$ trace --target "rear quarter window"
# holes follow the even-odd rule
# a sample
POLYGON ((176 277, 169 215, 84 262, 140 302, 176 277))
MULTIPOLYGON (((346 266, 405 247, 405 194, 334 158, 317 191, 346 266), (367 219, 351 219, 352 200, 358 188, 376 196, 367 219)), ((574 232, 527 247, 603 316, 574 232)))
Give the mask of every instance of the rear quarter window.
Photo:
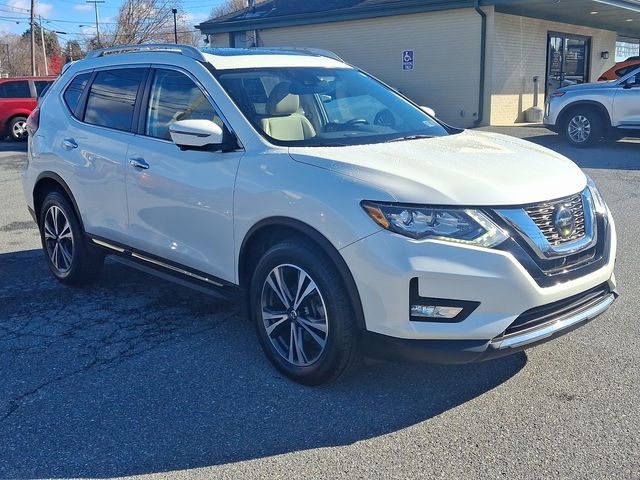
POLYGON ((620 69, 615 72, 616 74, 619 78, 626 75, 640 66, 640 64, 635 64, 637 65, 633 65, 625 67, 620 69))
POLYGON ((0 98, 31 98, 31 93, 28 81, 26 80, 21 80, 17 81, 8 81, 0 83, 0 98))
POLYGON ((84 73, 76 76, 67 87, 63 95, 64 100, 70 111, 78 118, 79 118, 76 111, 83 92, 91 76, 91 73, 84 73))

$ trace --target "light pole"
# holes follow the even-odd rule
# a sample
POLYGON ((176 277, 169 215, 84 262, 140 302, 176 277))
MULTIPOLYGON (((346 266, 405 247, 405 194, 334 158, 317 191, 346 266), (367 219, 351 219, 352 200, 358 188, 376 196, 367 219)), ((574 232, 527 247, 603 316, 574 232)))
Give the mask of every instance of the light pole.
POLYGON ((101 3, 105 3, 105 0, 86 0, 86 3, 90 3, 94 4, 96 29, 97 37, 98 47, 101 47, 101 43, 99 27, 99 21, 98 4, 101 3))
POLYGON ((174 24, 174 43, 178 44, 177 27, 177 23, 176 19, 177 9, 175 8, 172 9, 174 24))
POLYGON ((35 39, 34 24, 34 20, 35 0, 31 0, 30 17, 30 46, 31 62, 31 66, 32 76, 36 76, 36 72, 35 49, 35 39))
POLYGON ((45 43, 44 38, 44 30, 42 24, 42 19, 40 15, 39 18, 39 26, 41 39, 43 56, 45 68, 45 75, 47 76, 49 75, 48 66, 45 43))

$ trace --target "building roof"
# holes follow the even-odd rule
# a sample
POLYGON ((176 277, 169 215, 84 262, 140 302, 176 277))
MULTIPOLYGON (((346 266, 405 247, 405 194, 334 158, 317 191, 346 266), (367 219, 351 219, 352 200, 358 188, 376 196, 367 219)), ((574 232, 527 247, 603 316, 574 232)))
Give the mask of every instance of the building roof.
POLYGON ((195 26, 205 34, 208 34, 303 25, 352 20, 470 7, 494 5, 499 12, 557 21, 616 31, 620 34, 632 37, 640 37, 640 0, 268 0, 254 6, 220 17, 211 19, 195 26))
POLYGON ((203 22, 195 27, 206 33, 211 33, 239 31, 255 28, 272 28, 282 26, 299 25, 385 16, 455 8, 473 6, 476 0, 268 0, 254 6, 203 22))

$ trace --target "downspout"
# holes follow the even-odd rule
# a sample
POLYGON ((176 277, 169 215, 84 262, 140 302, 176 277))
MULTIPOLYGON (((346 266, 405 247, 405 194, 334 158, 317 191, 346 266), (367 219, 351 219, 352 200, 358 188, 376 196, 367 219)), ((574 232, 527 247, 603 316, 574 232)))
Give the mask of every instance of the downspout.
POLYGON ((479 91, 478 118, 473 122, 477 127, 482 123, 484 115, 485 78, 486 65, 486 49, 487 27, 487 16, 483 10, 480 7, 481 0, 476 0, 475 11, 481 16, 481 39, 480 68, 479 91))

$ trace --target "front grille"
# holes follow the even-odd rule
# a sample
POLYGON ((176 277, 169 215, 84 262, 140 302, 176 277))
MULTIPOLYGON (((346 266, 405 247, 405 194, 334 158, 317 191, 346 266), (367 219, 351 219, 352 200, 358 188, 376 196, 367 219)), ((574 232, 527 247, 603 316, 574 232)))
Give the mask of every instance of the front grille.
POLYGON ((552 246, 556 246, 571 242, 585 237, 585 220, 582 197, 581 193, 558 201, 541 203, 536 205, 524 208, 526 212, 543 234, 547 240, 552 246), (554 213, 559 206, 564 206, 568 208, 572 211, 575 224, 573 233, 567 237, 562 237, 554 224, 554 213))
POLYGON ((512 324, 504 331, 504 336, 510 335, 534 328, 539 327, 577 313, 588 308, 610 294, 611 290, 607 282, 581 293, 553 303, 530 309, 525 312, 516 318, 512 324))

